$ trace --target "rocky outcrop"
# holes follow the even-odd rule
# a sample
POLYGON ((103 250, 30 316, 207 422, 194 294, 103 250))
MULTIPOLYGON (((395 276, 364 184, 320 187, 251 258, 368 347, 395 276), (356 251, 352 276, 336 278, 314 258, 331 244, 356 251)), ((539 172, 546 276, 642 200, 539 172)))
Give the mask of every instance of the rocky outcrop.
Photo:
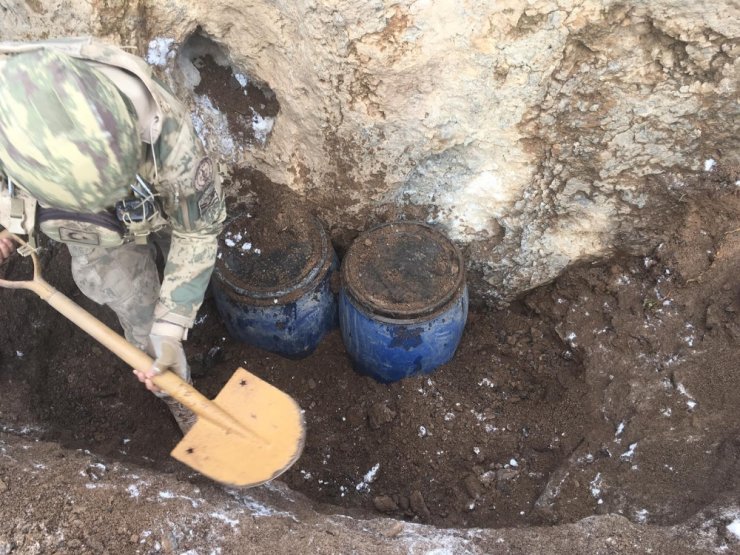
POLYGON ((687 194, 713 187, 736 187, 738 155, 738 54, 740 47, 740 8, 731 0, 708 4, 684 0, 636 0, 631 2, 552 0, 486 2, 482 0, 327 2, 304 0, 186 2, 182 1, 79 3, 11 0, 0 5, 0 36, 4 39, 91 33, 130 45, 156 65, 182 95, 192 92, 196 120, 208 145, 229 163, 247 164, 315 201, 339 242, 379 220, 409 213, 440 225, 465 248, 477 297, 503 301, 556 277, 570 263, 604 257, 617 250, 646 252, 670 232, 687 194), (195 58, 206 54, 260 88, 279 105, 279 112, 254 120, 254 141, 236 139, 217 108, 197 93, 200 77, 195 58))

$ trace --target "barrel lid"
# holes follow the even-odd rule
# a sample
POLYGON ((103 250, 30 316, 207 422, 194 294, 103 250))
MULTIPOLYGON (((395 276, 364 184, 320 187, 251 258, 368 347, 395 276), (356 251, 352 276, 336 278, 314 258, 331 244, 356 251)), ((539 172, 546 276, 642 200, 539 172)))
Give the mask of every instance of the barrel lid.
POLYGON ((427 224, 416 222, 396 222, 381 225, 362 234, 353 242, 342 263, 342 281, 346 291, 354 300, 374 314, 394 318, 411 318, 427 315, 441 308, 449 302, 464 285, 465 271, 461 253, 449 239, 427 224))
POLYGON ((295 292, 310 284, 320 272, 330 253, 330 244, 319 220, 309 213, 293 207, 276 207, 262 206, 253 214, 244 212, 227 223, 219 238, 219 252, 215 268, 216 278, 239 295, 259 299, 275 299, 295 292))

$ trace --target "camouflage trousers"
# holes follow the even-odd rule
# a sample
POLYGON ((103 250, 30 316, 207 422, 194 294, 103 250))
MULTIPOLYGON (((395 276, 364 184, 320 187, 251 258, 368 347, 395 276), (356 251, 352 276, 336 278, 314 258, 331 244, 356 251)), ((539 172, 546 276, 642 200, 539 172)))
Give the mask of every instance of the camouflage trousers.
MULTIPOLYGON (((72 272, 75 283, 86 296, 97 303, 109 306, 117 315, 127 340, 152 356, 149 341, 155 307, 159 298, 160 286, 159 272, 156 264, 157 246, 166 258, 169 248, 169 236, 161 233, 151 234, 149 244, 137 245, 132 242, 113 248, 106 248, 67 244, 72 260, 72 272)), ((163 392, 154 393, 167 404, 183 433, 187 432, 196 420, 192 412, 163 392)), ((180 377, 192 384, 188 365, 180 377)))
POLYGON ((117 315, 127 340, 143 350, 147 349, 149 335, 153 321, 154 309, 159 297, 160 281, 156 261, 156 242, 166 255, 169 245, 169 236, 157 234, 147 245, 137 245, 131 242, 112 248, 67 244, 72 260, 72 274, 75 282, 84 295, 97 303, 109 306, 117 315))

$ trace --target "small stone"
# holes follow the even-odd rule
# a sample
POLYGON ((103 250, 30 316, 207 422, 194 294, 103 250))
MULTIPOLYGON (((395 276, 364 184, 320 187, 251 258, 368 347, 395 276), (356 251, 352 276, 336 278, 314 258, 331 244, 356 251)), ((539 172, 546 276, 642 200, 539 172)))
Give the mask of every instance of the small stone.
POLYGON ((354 427, 361 426, 365 419, 365 415, 361 407, 357 406, 353 406, 348 409, 346 417, 348 422, 354 427))
POLYGON ((464 479, 463 483, 466 491, 471 498, 475 500, 479 498, 482 494, 482 485, 476 476, 470 475, 464 479))
POLYGON ((162 538, 162 545, 163 551, 169 555, 175 553, 177 549, 178 545, 177 539, 175 538, 173 534, 169 533, 162 538))
POLYGON ((0 494, 5 493, 9 488, 6 482, 2 480, 0 480, 0 494))
POLYGON ((491 470, 482 473, 479 477, 479 481, 483 484, 488 487, 495 482, 496 478, 496 473, 491 470))
POLYGON ((313 390, 315 389, 317 384, 316 383, 314 379, 310 378, 309 377, 308 384, 309 389, 313 390))
POLYGON ((390 538, 398 536, 403 530, 404 526, 402 522, 397 522, 387 530, 383 532, 383 535, 390 538))
POLYGON ((385 403, 379 402, 372 406, 368 414, 368 422, 372 430, 376 430, 385 424, 392 422, 396 418, 396 413, 389 408, 385 403))
POLYGON ((514 478, 518 475, 518 471, 511 469, 501 469, 496 472, 496 477, 498 481, 505 481, 510 480, 514 478))
POLYGON ((420 491, 416 490, 411 493, 409 500, 411 508, 414 512, 417 515, 421 518, 427 520, 432 516, 424 500, 423 496, 420 491))
POLYGON ((373 503, 375 507, 379 512, 386 513, 390 513, 398 510, 398 505, 394 502, 392 498, 386 495, 380 495, 382 496, 377 496, 373 499, 373 503))
POLYGON ((408 498, 404 496, 400 496, 397 502, 398 506, 404 511, 408 511, 410 507, 410 503, 408 498))
POLYGON ((73 539, 69 541, 69 547, 74 548, 72 549, 77 549, 81 547, 81 542, 77 539, 73 539))
POLYGON ((139 539, 139 536, 136 534, 132 534, 129 539, 129 542, 133 544, 134 544, 138 543, 139 539))

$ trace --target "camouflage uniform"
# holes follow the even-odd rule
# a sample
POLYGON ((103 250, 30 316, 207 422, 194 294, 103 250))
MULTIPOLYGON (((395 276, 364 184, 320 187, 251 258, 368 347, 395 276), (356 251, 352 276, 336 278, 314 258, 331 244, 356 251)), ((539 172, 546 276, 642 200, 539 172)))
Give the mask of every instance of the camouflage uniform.
MULTIPOLYGON (((12 53, 44 48, 58 51, 92 66, 112 82, 136 115, 135 121, 142 144, 142 162, 127 178, 132 181, 136 172, 152 185, 163 211, 162 218, 132 229, 122 245, 108 248, 66 241, 71 254, 74 279, 84 294, 99 303, 109 305, 118 316, 128 340, 140 346, 145 346, 153 319, 162 319, 190 329, 201 303, 215 263, 218 235, 225 217, 225 208, 218 175, 193 129, 187 110, 168 90, 153 79, 150 67, 142 59, 90 38, 32 43, 0 43, 0 62, 12 53), (155 263, 155 250, 151 240, 156 237, 165 244, 170 239, 161 287, 155 263), (134 241, 134 235, 149 235, 149 242, 134 241)), ((0 141, 13 154, 12 145, 21 140, 35 141, 51 155, 55 155, 53 129, 44 137, 12 137, 12 126, 0 122, 0 141)), ((13 99, 20 111, 26 110, 25 95, 32 94, 34 81, 51 77, 26 71, 23 75, 18 75, 18 97, 13 99)), ((88 211, 94 196, 84 182, 64 184, 73 199, 65 198, 65 203, 78 202, 81 212, 88 211)), ((19 160, 11 154, 11 160, 0 160, 0 172, 10 176, 23 186, 23 168, 34 171, 33 160, 19 160)), ((117 164, 115 153, 84 153, 89 155, 79 163, 86 163, 90 159, 103 164, 117 164)), ((38 198, 41 204, 53 205, 56 198, 38 198)), ((131 168, 112 168, 124 174, 131 168)), ((84 121, 80 121, 81 131, 84 135, 84 121)), ((44 129, 46 120, 37 127, 44 129)))

